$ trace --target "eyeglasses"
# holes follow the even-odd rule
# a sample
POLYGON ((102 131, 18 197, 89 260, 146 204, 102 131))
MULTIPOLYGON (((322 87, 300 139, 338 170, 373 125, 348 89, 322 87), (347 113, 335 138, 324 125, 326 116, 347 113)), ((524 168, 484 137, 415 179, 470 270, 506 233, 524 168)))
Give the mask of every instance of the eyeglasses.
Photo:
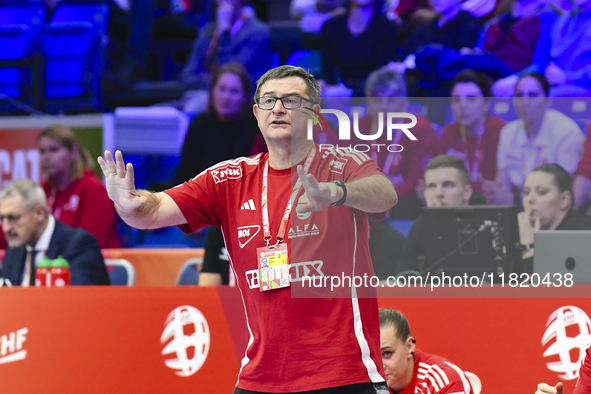
POLYGON ((0 215, 0 224, 5 220, 11 224, 15 224, 22 218, 23 214, 16 215, 10 214, 8 215, 0 215))
POLYGON ((294 109, 300 108, 302 104, 302 100, 305 100, 313 104, 313 101, 309 99, 296 95, 289 95, 291 96, 277 97, 266 97, 268 96, 261 97, 256 100, 258 107, 263 110, 272 110, 276 104, 277 100, 280 100, 284 108, 289 110, 294 109))

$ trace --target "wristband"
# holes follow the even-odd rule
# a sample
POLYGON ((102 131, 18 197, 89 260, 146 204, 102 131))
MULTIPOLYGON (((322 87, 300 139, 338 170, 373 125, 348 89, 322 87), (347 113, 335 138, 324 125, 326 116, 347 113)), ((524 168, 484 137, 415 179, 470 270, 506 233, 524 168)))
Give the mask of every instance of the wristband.
POLYGON ((534 244, 532 243, 530 244, 520 244, 521 252, 523 253, 528 252, 528 251, 533 249, 534 248, 534 244))
POLYGON ((343 192, 344 193, 342 198, 338 201, 331 203, 331 206, 335 207, 338 206, 342 205, 345 203, 347 195, 347 189, 344 182, 341 180, 336 180, 331 182, 342 188, 343 192))

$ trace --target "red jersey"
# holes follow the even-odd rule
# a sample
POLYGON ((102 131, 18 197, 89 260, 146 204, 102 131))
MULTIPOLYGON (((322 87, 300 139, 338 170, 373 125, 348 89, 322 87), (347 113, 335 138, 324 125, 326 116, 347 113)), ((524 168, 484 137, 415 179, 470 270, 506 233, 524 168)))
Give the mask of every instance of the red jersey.
POLYGON ((7 247, 7 242, 4 235, 3 231, 0 231, 0 249, 6 249, 7 247))
POLYGON ((583 147, 583 150, 581 158, 575 173, 575 175, 582 175, 591 180, 591 122, 586 129, 586 135, 587 137, 583 147))
POLYGON ((462 369, 453 364, 446 359, 440 356, 425 353, 419 350, 415 350, 414 358, 415 358, 413 377, 410 383, 400 394, 473 394, 472 388, 462 369))
POLYGON ((454 122, 445 126, 442 132, 440 144, 439 154, 446 154, 455 156, 464 161, 470 175, 470 181, 473 188, 482 193, 482 188, 481 183, 482 179, 494 180, 496 176, 497 166, 497 151, 499 143, 500 130, 504 127, 505 123, 502 119, 490 115, 486 117, 485 126, 485 130, 481 136, 464 136, 458 123, 454 122))
MULTIPOLYGON (((418 123, 410 130, 417 139, 416 141, 411 140, 405 136, 403 130, 397 129, 392 136, 392 141, 388 141, 385 126, 382 134, 379 139, 369 142, 356 139, 355 144, 385 144, 378 150, 374 147, 367 152, 377 163, 384 173, 394 184, 398 197, 416 197, 416 188, 419 181, 423 178, 426 167, 436 153, 438 141, 436 133, 427 119, 419 115, 415 115, 418 123), (403 150, 399 152, 388 152, 387 145, 399 144, 403 146, 403 150)), ((372 134, 376 132, 372 127, 372 119, 369 115, 359 120, 358 127, 360 132, 364 134, 372 134)))
POLYGON ((57 190, 51 187, 47 181, 42 185, 47 197, 48 206, 51 213, 60 221, 73 227, 84 229, 95 236, 101 248, 120 248, 121 244, 116 226, 116 215, 113 202, 109 198, 105 188, 100 179, 90 170, 86 169, 82 177, 73 181, 64 190, 57 190))
POLYGON ((585 357, 582 362, 579 372, 579 378, 573 394, 587 394, 591 393, 591 342, 587 347, 585 357))
MULTIPOLYGON (((180 186, 166 191, 178 205, 189 225, 179 226, 188 233, 206 225, 218 225, 223 233, 232 268, 243 299, 250 338, 236 387, 251 391, 278 392, 306 391, 366 382, 384 382, 383 367, 380 354, 378 307, 376 298, 353 298, 350 286, 347 298, 311 298, 319 294, 333 296, 330 292, 311 290, 308 282, 301 281, 304 275, 327 277, 331 275, 373 273, 368 246, 369 227, 366 213, 345 206, 329 207, 322 211, 295 215, 295 205, 304 201, 304 189, 300 187, 287 226, 287 243, 289 251, 291 287, 260 292, 256 249, 265 246, 261 205, 263 173, 269 154, 260 154, 249 158, 241 158, 220 163, 180 186)), ((342 180, 346 182, 380 173, 378 167, 367 155, 346 150, 317 150, 309 170, 320 182, 342 180)), ((270 229, 273 245, 297 176, 294 168, 281 170, 269 168, 268 185, 268 206, 270 229)))

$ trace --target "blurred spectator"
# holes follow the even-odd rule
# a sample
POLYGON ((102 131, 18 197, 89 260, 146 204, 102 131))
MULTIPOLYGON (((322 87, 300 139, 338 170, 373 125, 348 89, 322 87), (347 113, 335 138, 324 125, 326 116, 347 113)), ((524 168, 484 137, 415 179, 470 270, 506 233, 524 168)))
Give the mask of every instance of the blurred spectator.
POLYGON ((8 183, 0 193, 0 216, 2 220, 2 229, 10 245, 2 261, 2 277, 9 280, 15 286, 35 286, 35 264, 44 257, 55 259, 60 256, 67 260, 69 264, 71 277, 70 281, 71 285, 90 285, 109 284, 109 278, 99 246, 94 236, 84 230, 71 227, 57 220, 49 213, 44 192, 36 182, 28 179, 17 179, 8 183))
POLYGON ((206 112, 196 116, 191 122, 187 131, 182 149, 179 165, 171 182, 165 185, 159 185, 153 188, 161 190, 181 184, 196 176, 209 167, 228 159, 250 155, 255 136, 260 132, 255 118, 252 114, 252 90, 249 76, 244 68, 238 63, 229 63, 219 68, 214 74, 209 94, 209 99, 206 112))
POLYGON ((540 72, 538 64, 544 64, 548 61, 550 54, 552 28, 558 16, 556 12, 550 7, 541 8, 546 4, 536 0, 524 0, 513 3, 511 12, 500 16, 490 21, 486 27, 479 43, 479 48, 488 51, 497 56, 515 73, 497 80, 493 86, 493 94, 497 97, 512 97, 519 75, 533 71, 540 72))
MULTIPOLYGON (((463 161, 454 156, 446 155, 438 155, 428 165, 424 175, 426 187, 424 191, 424 195, 427 207, 454 206, 468 206, 472 193, 472 188, 469 182, 469 175, 463 161)), ((409 232, 396 270, 397 274, 413 272, 420 272, 424 268, 419 260, 426 252, 425 240, 423 236, 425 223, 421 215, 414 222, 409 232)))
POLYGON ((251 76, 251 80, 255 81, 271 67, 271 55, 269 47, 270 35, 269 28, 255 17, 243 11, 244 0, 217 0, 216 19, 205 26, 199 33, 199 37, 195 42, 187 64, 182 71, 180 77, 182 88, 186 90, 197 89, 207 89, 212 76, 217 68, 231 62, 237 62, 243 65, 251 76))
POLYGON ((519 119, 508 123, 501 131, 497 157, 497 181, 483 181, 483 190, 488 202, 492 204, 519 204, 521 188, 527 175, 535 168, 543 164, 554 163, 561 165, 567 172, 572 173, 576 170, 584 136, 578 125, 571 119, 556 110, 548 108, 550 85, 544 76, 534 73, 527 73, 519 79, 515 89, 515 106, 519 119))
MULTIPOLYGON (((572 0, 573 8, 570 12, 559 17, 553 25, 551 32, 549 57, 540 58, 537 52, 533 59, 533 64, 528 69, 545 75, 551 86, 550 96, 569 97, 591 97, 591 42, 588 35, 591 30, 591 0, 572 0)), ((495 87, 495 95, 508 96, 512 85, 516 83, 517 77, 512 77, 498 81, 495 87)))
MULTIPOLYGON (((574 182, 574 197, 575 195, 574 209, 577 210, 587 206, 590 199, 591 187, 591 123, 587 126, 586 135, 587 137, 584 145, 583 150, 579 164, 575 173, 574 182)), ((591 208, 586 214, 591 215, 591 208)))
POLYGON ((290 4, 290 14, 292 19, 300 21, 300 28, 303 32, 314 33, 319 33, 325 21, 335 16, 344 14, 346 11, 342 0, 292 0, 290 4))
POLYGON ((511 12, 494 18, 487 23, 484 28, 477 47, 499 57, 513 72, 526 71, 531 64, 548 58, 550 51, 550 35, 552 26, 558 15, 555 11, 548 7, 543 8, 545 4, 540 0, 518 0, 513 3, 511 12))
POLYGON ((550 63, 544 68, 544 74, 552 86, 550 95, 564 97, 591 97, 591 42, 590 38, 591 26, 591 0, 573 0, 573 9, 571 13, 561 16, 556 22, 552 31, 552 40, 550 56, 550 63))
MULTIPOLYGON (((335 85, 340 82, 337 76, 339 74, 345 86, 353 90, 353 95, 362 97, 364 92, 364 83, 370 72, 395 60, 398 43, 398 36, 396 24, 390 21, 383 15, 378 13, 378 0, 349 0, 349 9, 346 15, 342 15, 328 20, 324 25, 321 32, 322 48, 322 65, 324 84, 335 85)), ((330 87, 323 87, 324 93, 329 93, 330 87)))
POLYGON ((461 369, 443 357, 422 352, 416 348, 416 340, 412 336, 408 321, 402 313, 393 309, 381 309, 379 313, 380 325, 380 339, 383 364, 388 386, 392 393, 401 393, 405 394, 416 393, 461 394, 473 394, 472 388, 467 377, 461 369))
POLYGON ((523 272, 532 273, 533 269, 534 243, 534 232, 538 230, 591 230, 591 218, 577 213, 573 209, 574 204, 573 181, 570 174, 557 164, 546 164, 536 168, 527 176, 524 186, 523 203, 524 211, 518 214, 518 220, 520 237, 523 253, 520 260, 516 262, 515 272, 523 272))
POLYGON ((439 44, 445 47, 459 50, 463 48, 475 48, 481 28, 481 24, 476 17, 461 9, 461 0, 429 0, 433 8, 439 14, 439 18, 428 24, 418 27, 407 39, 403 44, 401 50, 402 59, 413 53, 423 46, 429 44, 439 44))
MULTIPOLYGON (((367 135, 375 134, 377 130, 381 130, 381 136, 371 143, 378 144, 383 144, 380 150, 370 150, 369 154, 395 186, 399 200, 397 205, 391 210, 391 218, 415 219, 419 215, 422 204, 421 200, 416 196, 416 187, 423 174, 428 163, 436 153, 437 142, 437 135, 427 119, 417 114, 417 125, 411 129, 417 141, 410 140, 401 129, 396 129, 392 134, 392 141, 388 140, 386 131, 387 117, 387 112, 405 112, 407 91, 403 75, 385 66, 371 73, 365 84, 365 94, 368 98, 369 114, 358 121, 359 131, 367 135), (397 144, 402 145, 404 149, 400 152, 390 151, 386 147, 397 144)), ((396 123, 406 123, 409 119, 397 119, 396 123)), ((356 143, 365 143, 361 140, 356 143)))
POLYGON ((443 128, 439 152, 455 156, 464 161, 470 177, 470 182, 475 191, 482 192, 481 179, 494 180, 496 176, 497 164, 497 150, 500 132, 505 123, 500 119, 489 114, 490 108, 489 102, 491 82, 485 75, 469 70, 464 70, 458 74, 452 82, 451 99, 451 109, 456 120, 443 128))
POLYGON ((42 185, 46 195, 49 212, 57 219, 70 226, 82 228, 95 236, 101 248, 120 248, 121 244, 116 225, 116 216, 113 204, 109 198, 102 182, 92 170, 94 166, 94 161, 87 150, 80 142, 70 129, 61 125, 55 125, 44 128, 37 138, 37 144, 40 156, 42 175, 46 180, 42 185))

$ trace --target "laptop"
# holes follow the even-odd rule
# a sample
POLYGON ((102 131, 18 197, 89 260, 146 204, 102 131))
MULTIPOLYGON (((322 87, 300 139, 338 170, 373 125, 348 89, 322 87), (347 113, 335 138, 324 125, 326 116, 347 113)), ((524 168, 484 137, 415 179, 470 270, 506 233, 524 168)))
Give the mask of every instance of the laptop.
POLYGON ((543 278, 548 272, 551 279, 553 274, 560 273, 564 279, 564 274, 571 273, 575 284, 591 284, 591 230, 548 230, 546 231, 536 231, 534 240, 535 250, 533 265, 533 271, 543 278))

